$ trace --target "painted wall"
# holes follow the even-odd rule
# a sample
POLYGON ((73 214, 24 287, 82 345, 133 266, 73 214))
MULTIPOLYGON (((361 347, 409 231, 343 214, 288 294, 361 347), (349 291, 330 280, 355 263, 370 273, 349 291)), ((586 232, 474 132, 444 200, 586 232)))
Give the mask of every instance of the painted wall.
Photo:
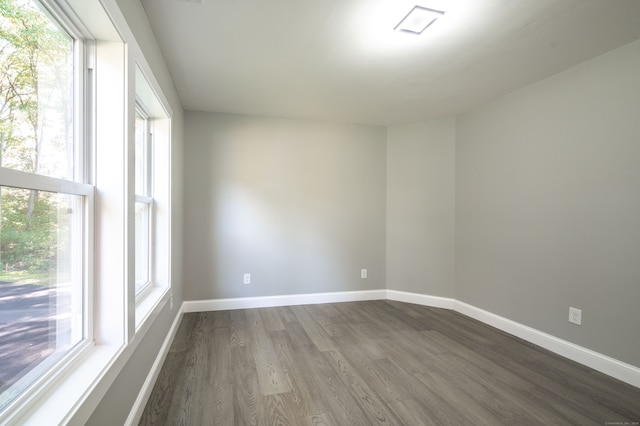
POLYGON ((495 102, 460 116, 457 121, 456 164, 456 298, 463 301, 636 366, 640 366, 640 341, 638 337, 640 289, 640 40, 513 93, 495 102), (567 323, 569 305, 582 310, 582 327, 567 323))
POLYGON ((428 122, 391 126, 387 129, 387 288, 395 290, 445 297, 454 297, 455 183, 455 119, 448 118, 428 122))
POLYGON ((182 241, 183 218, 182 213, 184 202, 182 198, 183 172, 183 141, 184 125, 183 110, 171 78, 140 2, 127 0, 117 0, 117 4, 125 18, 139 45, 173 111, 172 124, 172 182, 171 201, 172 205, 171 232, 171 269, 173 300, 173 309, 167 304, 157 317, 150 329, 145 335, 100 403, 94 411, 87 424, 92 425, 107 425, 124 424, 160 348, 166 337, 183 300, 182 241))
POLYGON ((380 289, 385 287, 385 129, 381 127, 332 124, 295 120, 190 112, 186 112, 185 183, 185 300, 191 300, 380 289), (368 279, 360 279, 361 268, 368 268, 368 279), (251 273, 251 284, 243 284, 244 273, 251 273))

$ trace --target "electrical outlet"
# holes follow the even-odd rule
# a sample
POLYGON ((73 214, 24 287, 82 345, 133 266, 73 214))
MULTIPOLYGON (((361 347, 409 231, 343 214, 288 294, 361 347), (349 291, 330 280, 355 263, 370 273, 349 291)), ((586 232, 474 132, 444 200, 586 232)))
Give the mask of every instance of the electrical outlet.
POLYGON ((577 325, 581 325, 581 318, 582 312, 581 310, 576 308, 570 307, 569 310, 569 322, 570 322, 577 325))
POLYGON ((367 269, 361 269, 361 279, 366 279, 368 274, 367 271, 367 269))
POLYGON ((251 274, 247 273, 244 274, 243 283, 246 284, 250 284, 251 282, 251 274))

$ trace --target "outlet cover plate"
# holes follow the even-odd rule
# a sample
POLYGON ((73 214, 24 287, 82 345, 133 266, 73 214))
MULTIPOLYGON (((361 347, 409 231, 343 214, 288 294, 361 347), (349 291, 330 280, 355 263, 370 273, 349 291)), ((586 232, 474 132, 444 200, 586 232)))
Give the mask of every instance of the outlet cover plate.
POLYGON ((577 325, 581 325, 581 318, 582 312, 581 310, 576 308, 570 307, 569 310, 569 322, 570 322, 577 325))

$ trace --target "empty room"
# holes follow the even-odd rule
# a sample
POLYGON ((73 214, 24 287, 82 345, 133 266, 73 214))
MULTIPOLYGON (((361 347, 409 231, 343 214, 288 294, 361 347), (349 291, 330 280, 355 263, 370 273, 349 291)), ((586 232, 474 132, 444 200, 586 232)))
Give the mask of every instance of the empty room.
POLYGON ((1 0, 0 21, 0 424, 14 425, 502 425, 525 424, 640 425, 640 27, 639 0, 1 0))

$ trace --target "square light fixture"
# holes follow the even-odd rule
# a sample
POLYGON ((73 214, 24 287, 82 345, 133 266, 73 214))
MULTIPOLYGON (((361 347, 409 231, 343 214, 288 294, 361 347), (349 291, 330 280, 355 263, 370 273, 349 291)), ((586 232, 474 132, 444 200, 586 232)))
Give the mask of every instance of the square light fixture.
POLYGON ((393 30, 398 31, 416 34, 420 34, 435 21, 445 15, 444 12, 416 5, 396 26, 393 30))

